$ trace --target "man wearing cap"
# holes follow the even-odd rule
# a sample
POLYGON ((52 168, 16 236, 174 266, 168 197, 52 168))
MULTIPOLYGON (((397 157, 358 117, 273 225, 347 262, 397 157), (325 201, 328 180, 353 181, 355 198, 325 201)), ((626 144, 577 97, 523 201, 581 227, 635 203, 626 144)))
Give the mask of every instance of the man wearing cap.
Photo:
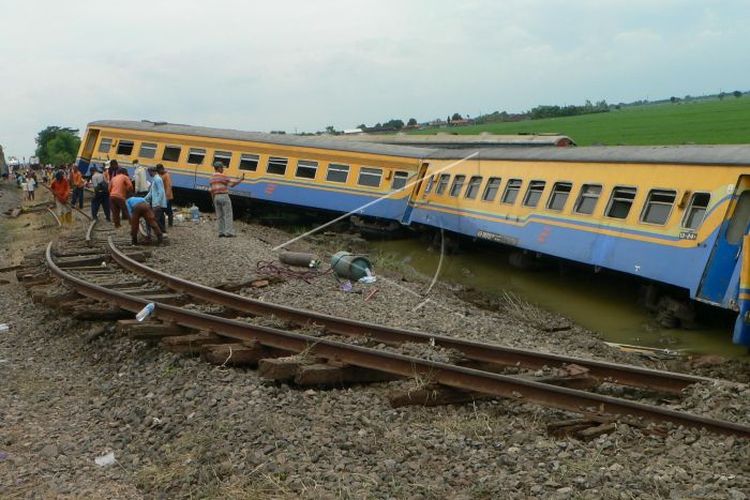
POLYGON ((225 166, 221 161, 215 161, 213 165, 215 172, 209 182, 210 186, 210 190, 215 208, 218 225, 219 237, 234 237, 233 220, 233 212, 231 202, 229 195, 229 187, 233 187, 241 183, 245 177, 244 173, 239 180, 233 180, 229 177, 223 174, 225 166))

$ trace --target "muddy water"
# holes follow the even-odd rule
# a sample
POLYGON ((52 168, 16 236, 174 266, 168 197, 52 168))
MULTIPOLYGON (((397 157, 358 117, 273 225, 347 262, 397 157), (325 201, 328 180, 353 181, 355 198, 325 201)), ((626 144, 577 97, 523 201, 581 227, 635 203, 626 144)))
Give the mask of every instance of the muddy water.
MULTIPOLYGON (((719 311, 700 310, 700 329, 690 330, 676 330, 660 328, 646 309, 637 304, 639 284, 627 277, 609 274, 595 274, 589 269, 567 269, 561 272, 557 265, 542 271, 522 271, 509 265, 507 252, 492 248, 464 250, 457 255, 445 255, 439 276, 441 280, 473 287, 478 290, 499 296, 509 292, 550 311, 558 313, 593 331, 600 332, 606 341, 692 352, 730 356, 743 356, 747 350, 731 343, 732 316, 719 311)), ((433 276, 438 268, 440 252, 428 249, 426 243, 413 239, 371 242, 372 248, 380 252, 388 259, 402 262, 429 276, 433 276)))

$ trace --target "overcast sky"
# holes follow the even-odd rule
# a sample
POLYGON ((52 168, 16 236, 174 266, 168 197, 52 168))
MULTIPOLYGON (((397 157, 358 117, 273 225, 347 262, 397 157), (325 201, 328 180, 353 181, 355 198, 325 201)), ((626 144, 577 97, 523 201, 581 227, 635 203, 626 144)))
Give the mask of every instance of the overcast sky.
POLYGON ((0 142, 8 155, 27 156, 33 152, 36 133, 49 124, 84 129, 87 122, 100 119, 148 119, 247 130, 317 131, 326 127, 351 128, 363 122, 369 125, 393 118, 427 120, 457 112, 473 116, 495 110, 522 111, 539 104, 576 104, 588 99, 615 102, 750 89, 750 2, 742 0, 446 0, 298 1, 158 0, 118 2, 102 0, 0 0, 0 142))

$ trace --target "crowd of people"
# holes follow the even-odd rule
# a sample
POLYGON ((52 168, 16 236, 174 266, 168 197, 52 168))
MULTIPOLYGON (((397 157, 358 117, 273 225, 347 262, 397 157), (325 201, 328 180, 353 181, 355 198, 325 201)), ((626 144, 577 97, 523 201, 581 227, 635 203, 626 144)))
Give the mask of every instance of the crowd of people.
MULTIPOLYGON (((117 160, 110 160, 107 166, 92 163, 85 178, 74 163, 54 168, 50 165, 27 168, 24 173, 20 169, 10 174, 25 191, 27 200, 33 201, 36 188, 39 184, 38 177, 52 192, 56 205, 56 213, 63 224, 72 223, 72 209, 83 210, 84 194, 87 185, 93 192, 90 208, 92 218, 97 219, 101 210, 106 220, 113 223, 116 229, 122 226, 123 221, 129 223, 132 243, 136 245, 141 220, 145 221, 147 235, 146 239, 151 241, 151 233, 155 235, 158 243, 162 243, 168 227, 173 226, 174 220, 173 205, 174 195, 171 176, 162 163, 144 168, 137 159, 133 161, 133 178, 129 176, 128 170, 119 166, 117 160)), ((234 237, 232 204, 229 195, 229 189, 244 181, 244 175, 238 179, 233 179, 223 174, 224 164, 217 161, 213 166, 215 171, 209 182, 211 195, 215 208, 220 237, 234 237)))

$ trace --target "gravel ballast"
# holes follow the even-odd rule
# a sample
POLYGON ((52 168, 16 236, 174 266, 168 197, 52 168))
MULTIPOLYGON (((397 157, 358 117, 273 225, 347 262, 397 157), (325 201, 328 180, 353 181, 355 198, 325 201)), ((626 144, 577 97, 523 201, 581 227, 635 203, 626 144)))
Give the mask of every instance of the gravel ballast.
MULTIPOLYGON (((671 429, 664 436, 623 425, 590 441, 549 436, 546 426, 572 415, 510 400, 489 400, 456 406, 390 408, 386 395, 413 382, 408 381, 319 390, 262 381, 253 370, 221 368, 108 333, 87 342, 87 332, 100 324, 76 322, 30 301, 28 294, 9 273, 0 276, 10 282, 0 286, 0 323, 10 323, 10 330, 0 334, 0 497, 69 497, 356 498, 747 498, 749 487, 750 442, 686 429, 671 429), (94 459, 114 451, 115 464, 99 467, 94 459)), ((428 280, 376 268, 377 283, 367 286, 354 283, 354 292, 343 292, 331 274, 305 281, 289 279, 260 288, 249 286, 239 292, 248 296, 368 321, 553 352, 655 366, 669 361, 650 362, 606 347, 596 335, 574 325, 569 330, 547 334, 516 315, 479 308, 460 299, 450 284, 435 285, 426 304, 420 294, 429 284, 428 280), (375 286, 379 291, 368 300, 363 300, 375 286)), ((170 244, 154 252, 150 265, 210 285, 242 282, 257 277, 256 263, 276 260, 271 248, 288 237, 285 232, 237 222, 238 238, 216 238, 211 222, 200 224, 181 223, 170 230, 170 244)), ((671 407, 748 424, 750 407, 747 384, 721 381, 689 388, 683 398, 669 398, 671 407)), ((314 251, 326 261, 334 249, 314 243, 295 244, 294 250, 314 251)), ((31 230, 32 245, 45 239, 31 230)), ((419 346, 408 346, 410 354, 421 354, 419 346)), ((13 193, 3 190, 0 205, 13 193)))

